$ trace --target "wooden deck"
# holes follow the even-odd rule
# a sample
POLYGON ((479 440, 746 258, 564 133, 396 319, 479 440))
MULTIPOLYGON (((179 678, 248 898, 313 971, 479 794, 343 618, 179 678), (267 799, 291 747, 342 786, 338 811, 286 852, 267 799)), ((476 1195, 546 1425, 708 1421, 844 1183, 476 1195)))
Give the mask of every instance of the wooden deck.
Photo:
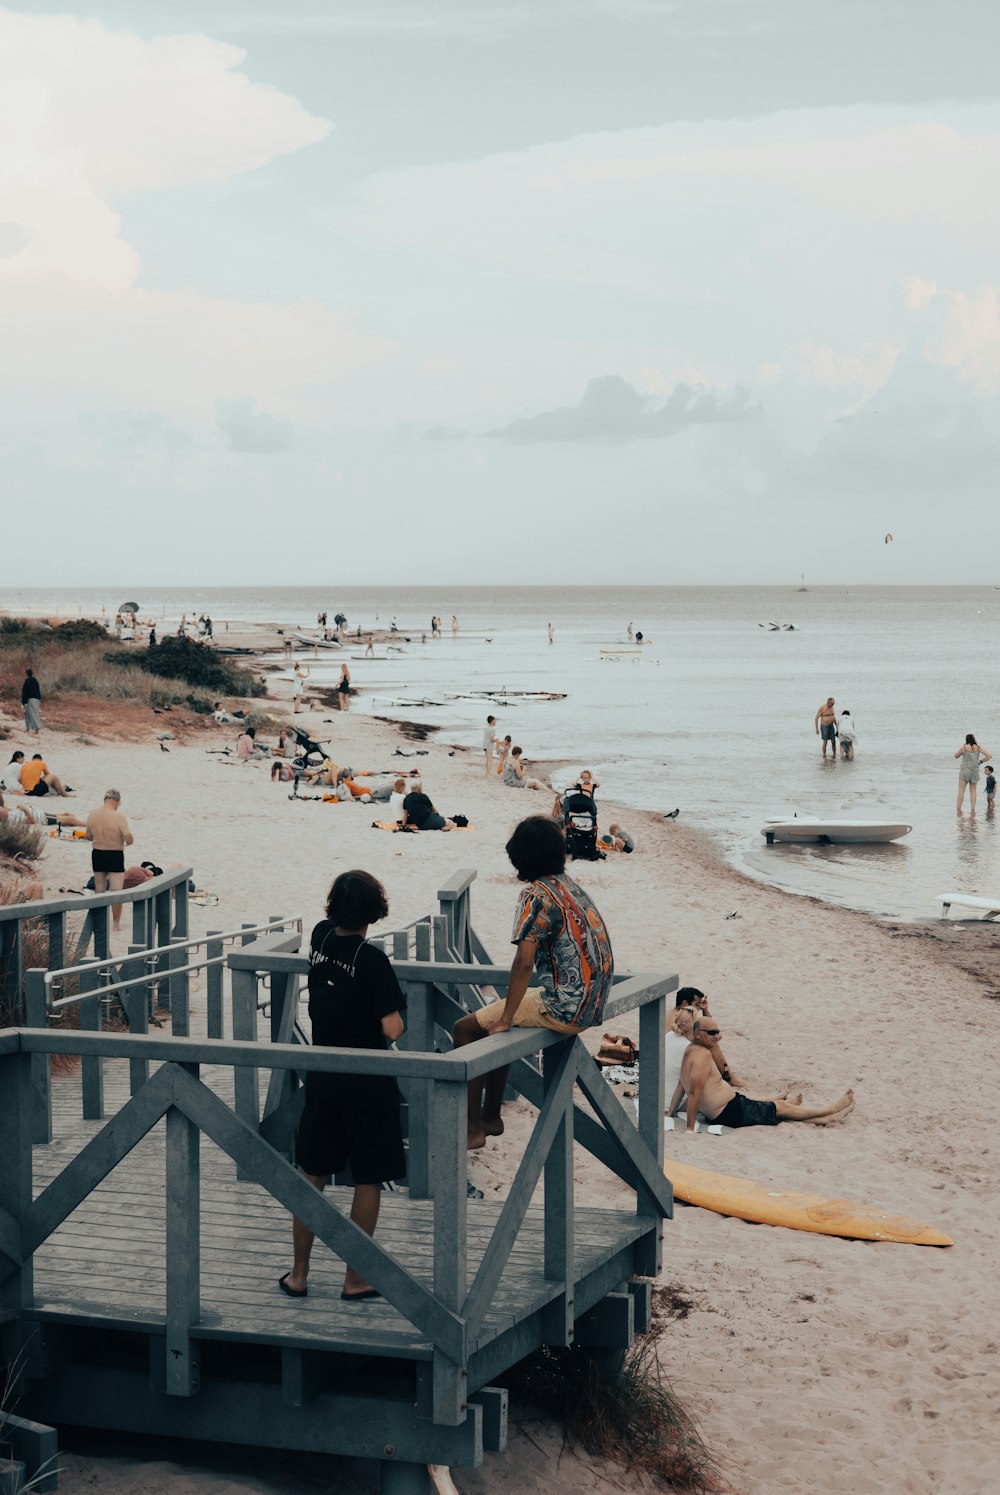
POLYGON ((485 964, 468 919, 468 873, 441 899, 446 913, 415 929, 416 959, 404 931, 392 936, 394 963, 408 998, 408 1029, 401 1052, 313 1049, 300 1023, 299 988, 307 966, 286 929, 226 957, 227 1001, 219 963, 208 968, 205 994, 191 988, 180 951, 153 981, 172 1003, 172 1030, 149 1031, 147 999, 126 968, 120 977, 132 1032, 101 1032, 101 994, 86 969, 80 977, 81 1031, 48 1027, 44 972, 28 973, 29 1027, 0 1031, 0 1361, 16 1362, 20 1410, 39 1421, 380 1459, 385 1495, 426 1491, 426 1462, 473 1466, 506 1442, 506 1392, 490 1383, 538 1346, 576 1344, 622 1350, 649 1321, 649 1283, 660 1262, 662 1220, 671 1213, 671 1191, 662 1171, 662 1039, 665 998, 676 976, 621 976, 607 1007, 608 1021, 636 1009, 645 1057, 637 1129, 579 1041, 542 1030, 515 1030, 450 1053, 450 1026, 489 982, 502 990, 508 972, 485 964), (409 1179, 406 1189, 385 1193, 374 1241, 347 1219, 351 1189, 333 1187, 322 1198, 289 1163, 301 1079, 313 1072, 394 1075, 407 1099, 409 1179), (504 1201, 468 1199, 464 1128, 466 1087, 500 1065, 539 1115, 504 1201), (635 1209, 581 1208, 574 1199, 574 1146, 584 1148, 634 1190, 635 1209), (296 1302, 280 1292, 277 1280, 290 1266, 292 1211, 316 1232, 308 1298, 296 1302), (345 1253, 384 1297, 353 1305, 340 1299, 345 1253), (77 1056, 73 1072, 51 1074, 53 1055, 77 1056))

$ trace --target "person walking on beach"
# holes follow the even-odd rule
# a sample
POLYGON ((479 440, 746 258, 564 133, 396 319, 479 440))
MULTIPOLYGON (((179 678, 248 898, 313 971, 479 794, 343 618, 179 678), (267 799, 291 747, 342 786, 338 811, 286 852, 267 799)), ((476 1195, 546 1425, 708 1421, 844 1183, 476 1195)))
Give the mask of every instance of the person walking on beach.
POLYGON ((954 754, 955 758, 960 760, 957 806, 957 813, 962 813, 965 790, 969 788, 970 813, 975 814, 978 782, 979 782, 981 761, 990 759, 991 754, 978 743, 974 733, 968 733, 964 742, 954 754))
POLYGON ((506 734, 501 740, 498 740, 498 755, 496 773, 502 777, 504 772, 511 749, 512 743, 512 738, 510 734, 506 734))
POLYGON ((987 796, 987 807, 988 813, 992 813, 995 808, 996 780, 992 764, 987 764, 985 769, 986 775, 985 787, 987 796))
POLYGON ((483 735, 483 746, 485 757, 485 773, 488 778, 493 774, 493 760, 494 748, 499 744, 496 735, 496 718, 492 715, 488 715, 483 735))
POLYGON ((305 681, 309 676, 309 670, 300 663, 296 663, 294 673, 292 695, 294 705, 293 714, 300 714, 301 710, 305 681))
POLYGON ((548 641, 551 646, 554 642, 554 629, 551 622, 547 625, 548 629, 548 641))
POLYGON ((459 629, 459 623, 456 615, 453 614, 451 620, 451 629, 453 636, 457 636, 459 629))
POLYGON ((37 735, 41 730, 40 707, 41 692, 39 683, 32 668, 28 667, 25 672, 25 677, 21 691, 21 699, 26 730, 31 733, 37 735))
POLYGON ((841 755, 846 762, 854 759, 857 736, 854 720, 849 710, 845 708, 840 715, 839 732, 841 755))
POLYGON ((822 755, 825 760, 827 756, 827 746, 830 745, 832 758, 835 762, 837 755, 837 747, 836 743, 838 727, 838 721, 835 709, 835 698, 831 696, 818 708, 814 721, 816 733, 822 737, 822 755))
MULTIPOLYGON (((367 942, 368 927, 388 916, 388 899, 383 885, 367 871, 357 869, 341 873, 330 888, 324 917, 313 930, 310 941, 308 986, 312 1039, 314 1046, 385 1051, 403 1033, 406 1002, 388 956, 367 942)), ((296 1161, 309 1183, 322 1193, 328 1177, 349 1167, 355 1184, 350 1218, 367 1236, 375 1236, 382 1184, 405 1176, 399 1088, 393 1076, 366 1076, 310 1071, 305 1079, 305 1101, 296 1139, 296 1161)), ((314 1232, 295 1216, 292 1227, 293 1268, 278 1280, 278 1287, 289 1297, 305 1299, 314 1232)), ((349 1302, 381 1296, 348 1262, 340 1298, 349 1302)))
POLYGON ((694 1132, 699 1110, 714 1124, 738 1128, 761 1125, 772 1126, 784 1121, 823 1122, 846 1118, 854 1104, 854 1093, 850 1089, 836 1102, 825 1105, 804 1105, 802 1095, 789 1099, 786 1093, 766 1100, 754 1099, 743 1095, 722 1077, 712 1055, 712 1047, 717 1045, 721 1031, 710 1018, 701 1017, 695 1020, 691 1042, 683 1059, 680 1084, 686 1093, 687 1134, 694 1132))
MULTIPOLYGON (((516 948, 505 995, 456 1022, 453 1035, 456 1048, 515 1027, 544 1028, 569 1036, 601 1023, 614 972, 613 952, 604 920, 588 895, 565 872, 566 846, 562 832, 548 817, 534 816, 519 822, 505 848, 521 882, 528 885, 520 893, 511 940, 516 948), (533 970, 539 984, 531 986, 533 970)), ((487 1137, 504 1133, 501 1110, 507 1071, 506 1065, 468 1086, 468 1149, 483 1148, 487 1137)))
MULTIPOLYGON (((102 808, 89 813, 86 824, 86 838, 93 843, 92 864, 96 893, 123 889, 125 872, 124 847, 134 844, 134 837, 121 810, 121 795, 117 789, 109 789, 105 794, 102 808)), ((118 931, 121 925, 122 904, 112 905, 113 930, 118 931)))

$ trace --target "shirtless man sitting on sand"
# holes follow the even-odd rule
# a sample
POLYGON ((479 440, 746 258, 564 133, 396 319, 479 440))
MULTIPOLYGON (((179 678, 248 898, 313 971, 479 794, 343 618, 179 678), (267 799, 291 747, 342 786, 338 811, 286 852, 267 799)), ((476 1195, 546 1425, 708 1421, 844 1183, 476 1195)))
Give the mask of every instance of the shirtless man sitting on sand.
POLYGON ((722 1078, 714 1061, 712 1051, 719 1041, 720 1030, 711 1019, 701 1018, 695 1021, 692 1040, 684 1056, 680 1082, 687 1094, 686 1111, 688 1133, 694 1131, 699 1110, 714 1124, 738 1128, 759 1125, 775 1125, 782 1121, 816 1122, 842 1119, 854 1108, 854 1093, 850 1089, 837 1102, 826 1105, 803 1105, 801 1093, 790 1100, 785 1092, 766 1100, 752 1099, 742 1094, 722 1078))

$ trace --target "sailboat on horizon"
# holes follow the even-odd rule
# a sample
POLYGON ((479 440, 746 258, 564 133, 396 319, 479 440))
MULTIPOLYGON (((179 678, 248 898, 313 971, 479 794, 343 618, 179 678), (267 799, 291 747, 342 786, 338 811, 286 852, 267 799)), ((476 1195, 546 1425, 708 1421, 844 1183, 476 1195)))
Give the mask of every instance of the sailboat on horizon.
POLYGON ((804 572, 801 575, 801 582, 800 586, 796 590, 801 593, 804 592, 808 592, 809 589, 805 586, 804 572))

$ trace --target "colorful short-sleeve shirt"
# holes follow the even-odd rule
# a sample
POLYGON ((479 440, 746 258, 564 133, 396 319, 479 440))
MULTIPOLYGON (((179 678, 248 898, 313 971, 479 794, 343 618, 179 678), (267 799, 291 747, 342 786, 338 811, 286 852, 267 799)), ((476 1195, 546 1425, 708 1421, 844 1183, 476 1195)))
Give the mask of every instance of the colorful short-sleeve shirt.
POLYGON ((542 990, 542 1004, 558 1021, 584 1028, 600 1023, 613 978, 614 964, 610 940, 603 918, 587 894, 567 875, 536 880, 523 888, 514 920, 512 944, 528 938, 536 942, 535 967, 542 990))

